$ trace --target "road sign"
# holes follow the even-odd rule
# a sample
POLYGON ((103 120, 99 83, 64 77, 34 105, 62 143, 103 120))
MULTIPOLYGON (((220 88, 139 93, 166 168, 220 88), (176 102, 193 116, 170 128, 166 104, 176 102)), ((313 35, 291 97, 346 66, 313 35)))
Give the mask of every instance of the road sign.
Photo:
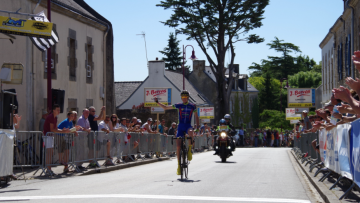
POLYGON ((288 88, 288 107, 315 107, 315 89, 311 88, 288 88))
POLYGON ((300 120, 301 118, 301 114, 296 114, 295 112, 295 108, 286 108, 286 120, 300 120))
POLYGON ((214 107, 200 107, 196 110, 198 111, 198 115, 200 119, 214 119, 214 107))
POLYGON ((299 121, 300 120, 290 120, 290 124, 297 124, 299 121))
POLYGON ((210 123, 210 119, 201 119, 201 123, 204 123, 202 124, 206 123, 210 123))
POLYGON ((151 107, 151 112, 152 114, 156 114, 159 113, 160 114, 164 114, 165 112, 165 110, 160 107, 151 107))
POLYGON ((171 104, 172 96, 172 89, 170 88, 144 88, 144 107, 159 107, 157 103, 155 102, 155 98, 157 98, 159 102, 160 102, 165 105, 169 105, 171 104))
POLYGON ((308 112, 309 112, 309 108, 295 108, 295 113, 303 113, 304 109, 305 110, 308 112))

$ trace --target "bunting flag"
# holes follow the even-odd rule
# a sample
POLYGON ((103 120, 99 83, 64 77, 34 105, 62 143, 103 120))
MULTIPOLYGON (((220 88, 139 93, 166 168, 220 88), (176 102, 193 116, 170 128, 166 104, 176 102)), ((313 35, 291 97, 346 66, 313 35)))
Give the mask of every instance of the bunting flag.
MULTIPOLYGON (((30 37, 31 40, 36 47, 41 51, 45 51, 52 46, 56 44, 59 40, 59 39, 58 35, 54 29, 54 25, 51 33, 51 37, 49 39, 38 37, 30 37)), ((36 15, 45 17, 44 18, 44 19, 40 17, 32 17, 31 20, 39 21, 44 22, 49 22, 49 21, 45 15, 44 11, 39 12, 41 13, 36 14, 36 15)))

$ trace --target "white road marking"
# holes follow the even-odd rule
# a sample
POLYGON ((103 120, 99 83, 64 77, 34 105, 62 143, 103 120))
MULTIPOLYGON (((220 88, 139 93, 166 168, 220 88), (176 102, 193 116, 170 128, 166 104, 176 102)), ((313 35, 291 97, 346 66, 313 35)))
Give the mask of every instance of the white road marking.
POLYGON ((200 196, 182 196, 160 195, 149 195, 127 194, 99 194, 97 195, 65 195, 43 196, 18 196, 0 197, 0 201, 26 200, 30 200, 61 199, 87 199, 92 198, 90 199, 97 198, 123 198, 146 199, 151 199, 174 200, 189 200, 210 201, 222 201, 245 202, 267 202, 272 203, 270 202, 287 203, 312 203, 308 200, 287 199, 273 198, 256 198, 234 197, 222 197, 200 196))

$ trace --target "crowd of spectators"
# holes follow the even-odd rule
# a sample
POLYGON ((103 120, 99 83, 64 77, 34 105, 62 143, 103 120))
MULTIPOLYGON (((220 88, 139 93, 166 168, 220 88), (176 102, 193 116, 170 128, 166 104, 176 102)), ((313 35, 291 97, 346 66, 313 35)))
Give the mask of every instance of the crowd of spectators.
POLYGON ((242 128, 239 131, 239 138, 237 142, 238 145, 241 146, 264 147, 289 147, 293 138, 293 134, 290 131, 286 130, 284 132, 280 132, 276 130, 266 129, 259 129, 259 128, 254 131, 249 133, 245 133, 242 128))
MULTIPOLYGON (((60 114, 60 106, 55 104, 50 113, 44 111, 41 119, 39 123, 39 129, 47 137, 53 135, 52 133, 62 133, 59 135, 65 135, 65 133, 74 133, 77 137, 79 132, 87 132, 89 136, 94 136, 93 132, 99 131, 107 134, 111 132, 124 132, 124 138, 123 140, 125 145, 129 143, 131 136, 129 133, 134 132, 143 134, 145 133, 154 134, 158 133, 165 136, 171 135, 174 136, 177 132, 177 124, 173 121, 170 126, 166 126, 165 118, 160 121, 149 118, 144 123, 139 119, 135 117, 131 118, 118 118, 117 114, 106 115, 106 108, 102 107, 100 110, 99 115, 96 114, 96 108, 92 106, 88 108, 83 109, 82 113, 78 119, 77 111, 71 111, 67 113, 67 118, 58 124, 57 116, 60 114)), ((69 150, 66 146, 66 143, 61 141, 58 145, 59 153, 59 161, 64 167, 64 172, 69 172, 68 164, 69 150)), ((47 155, 45 160, 47 164, 51 163, 51 159, 53 152, 54 141, 49 141, 52 139, 44 139, 47 155)), ((93 158, 94 154, 94 149, 98 154, 99 147, 94 145, 92 141, 95 137, 89 137, 88 146, 89 147, 88 158, 93 158)), ((199 132, 195 132, 195 136, 210 136, 211 128, 205 124, 201 127, 199 132)), ((106 140, 106 151, 108 160, 112 160, 110 154, 111 140, 106 140)), ((77 162, 76 165, 81 170, 86 170, 86 168, 82 166, 84 162, 77 162)), ((90 161, 89 167, 95 167, 96 163, 90 161)), ((134 141, 134 147, 138 146, 138 141, 134 141)), ((16 117, 18 120, 18 124, 22 117, 16 117)), ((112 165, 112 162, 106 162, 107 165, 112 165)), ((48 170, 51 170, 51 166, 48 166, 48 170)), ((197 129, 195 125, 193 129, 197 129)))

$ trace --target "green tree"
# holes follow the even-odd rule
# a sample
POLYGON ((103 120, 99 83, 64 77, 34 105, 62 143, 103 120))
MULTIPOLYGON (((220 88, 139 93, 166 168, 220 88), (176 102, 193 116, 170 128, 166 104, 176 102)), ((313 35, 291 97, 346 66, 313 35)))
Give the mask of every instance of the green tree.
POLYGON ((245 127, 243 128, 250 127, 247 125, 251 122, 252 118, 252 115, 250 111, 251 110, 251 106, 249 94, 248 92, 245 92, 241 98, 241 108, 242 110, 240 114, 241 121, 242 121, 245 127))
POLYGON ((259 112, 260 114, 259 109, 258 98, 256 98, 253 100, 252 113, 251 111, 252 115, 253 128, 259 128, 259 123, 260 121, 259 112))
POLYGON ((263 110, 268 109, 279 109, 279 105, 277 105, 279 100, 280 82, 278 87, 272 85, 271 83, 272 79, 269 72, 266 72, 264 76, 263 89, 262 87, 259 91, 259 104, 260 112, 263 112, 263 110))
POLYGON ((319 64, 315 65, 314 66, 312 71, 315 72, 320 73, 321 75, 322 71, 322 61, 320 61, 319 64))
POLYGON ((265 7, 269 4, 269 0, 178 0, 164 0, 155 6, 163 7, 166 10, 170 9, 172 13, 170 18, 162 23, 167 26, 175 28, 177 33, 186 35, 188 40, 195 40, 205 55, 210 64, 212 71, 216 78, 217 86, 218 102, 216 107, 216 111, 217 118, 221 117, 229 111, 229 104, 232 87, 234 83, 233 72, 235 53, 235 45, 237 42, 244 41, 248 43, 259 43, 265 41, 256 34, 249 34, 249 32, 262 26, 263 15, 265 7), (227 50, 230 50, 230 68, 228 72, 229 78, 225 75, 225 57, 227 50), (211 58, 212 53, 215 57, 211 58))
POLYGON ((170 70, 176 70, 177 67, 181 67, 182 65, 182 53, 180 50, 179 46, 179 42, 174 34, 175 33, 170 33, 168 41, 168 46, 164 48, 164 51, 158 51, 166 56, 161 59, 165 61, 165 67, 170 70))
POLYGON ((277 110, 267 110, 269 109, 265 110, 260 114, 260 128, 264 128, 269 127, 273 129, 274 128, 280 128, 284 129, 291 130, 293 127, 287 119, 286 121, 286 116, 285 112, 281 112, 277 110))
POLYGON ((289 81, 289 85, 294 88, 316 88, 321 85, 322 80, 322 76, 321 73, 319 73, 311 71, 306 71, 308 72, 300 72, 291 76, 288 77, 289 81))
POLYGON ((252 71, 251 77, 256 77, 263 76, 266 72, 270 72, 271 76, 277 79, 287 78, 288 75, 292 75, 297 73, 301 71, 312 71, 317 65, 315 61, 308 56, 300 55, 295 57, 290 54, 301 53, 301 51, 299 47, 291 43, 284 42, 284 40, 281 40, 276 37, 274 38, 276 39, 267 44, 270 48, 276 50, 274 51, 278 52, 282 54, 279 56, 268 56, 268 59, 263 59, 260 64, 254 62, 248 69, 252 71))
MULTIPOLYGON (((248 80, 248 82, 252 85, 258 90, 260 90, 264 88, 265 86, 264 87, 265 78, 263 77, 250 77, 248 80)), ((279 89, 281 85, 279 80, 275 79, 276 78, 271 78, 270 81, 271 87, 275 90, 273 91, 278 91, 281 89, 279 89)))

